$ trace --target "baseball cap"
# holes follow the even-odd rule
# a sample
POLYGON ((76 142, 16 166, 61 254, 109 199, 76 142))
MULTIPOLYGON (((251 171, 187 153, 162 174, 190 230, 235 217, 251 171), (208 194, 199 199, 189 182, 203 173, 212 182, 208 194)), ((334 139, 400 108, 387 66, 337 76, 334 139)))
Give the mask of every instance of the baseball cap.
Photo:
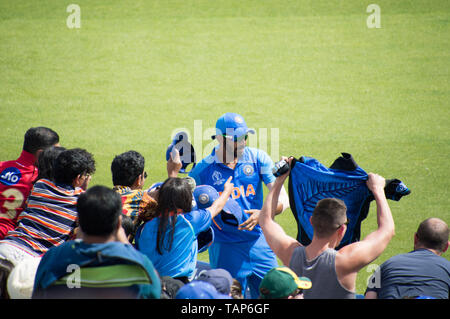
MULTIPOLYGON (((213 202, 219 198, 219 194, 215 188, 209 185, 200 185, 195 188, 193 195, 198 209, 204 209, 210 207, 213 203, 213 202)), ((225 223, 230 225, 237 226, 243 222, 243 210, 236 200, 229 198, 226 203, 220 215, 222 219, 225 223)))
POLYGON ((214 241, 215 236, 214 235, 214 231, 212 227, 210 226, 207 230, 200 232, 197 236, 198 253, 204 252, 205 251, 211 246, 214 241))
POLYGON ((195 188, 195 189, 193 193, 197 206, 199 209, 203 209, 207 208, 211 206, 215 200, 219 198, 219 194, 215 188, 209 185, 200 185, 195 188))
POLYGON ((168 147, 166 151, 166 162, 170 159, 171 154, 175 147, 179 152, 180 158, 182 165, 178 173, 189 173, 186 168, 192 163, 191 171, 195 167, 196 163, 196 154, 193 145, 189 142, 187 132, 178 132, 174 137, 171 143, 168 147))
POLYGON ((284 298, 288 296, 298 289, 310 289, 312 285, 311 280, 306 277, 298 277, 292 270, 287 267, 276 267, 267 272, 262 281, 259 288, 260 294, 261 299, 275 299, 284 298))
POLYGON ((236 226, 240 225, 243 221, 243 219, 244 213, 242 208, 237 201, 231 198, 230 198, 225 205, 220 215, 223 222, 230 225, 235 226, 236 226))
MULTIPOLYGON (((218 192, 211 186, 207 185, 200 185, 195 187, 193 194, 196 205, 196 209, 205 209, 211 206, 213 203, 219 196, 218 192)), ((198 247, 198 254, 206 250, 213 243, 214 239, 214 232, 212 227, 207 228, 209 229, 199 233, 197 237, 198 247)))
POLYGON ((202 281, 208 282, 214 286, 218 292, 226 295, 230 294, 231 286, 233 283, 233 279, 231 275, 228 271, 224 269, 219 268, 217 269, 211 269, 203 272, 198 276, 197 280, 202 281))
POLYGON ((218 135, 224 135, 229 138, 233 138, 235 140, 249 133, 255 134, 254 130, 248 128, 246 123, 243 117, 236 113, 225 113, 217 120, 216 125, 216 135, 211 136, 213 140, 218 135))
POLYGON ((184 286, 179 289, 174 299, 231 299, 231 297, 224 294, 219 293, 213 285, 209 283, 204 281, 200 281, 196 280, 184 285, 184 286))
MULTIPOLYGON (((211 186, 207 185, 200 185, 195 188, 193 193, 194 199, 196 203, 196 209, 205 209, 211 206, 213 203, 219 196, 218 192, 211 186)), ((198 245, 198 254, 204 251, 213 243, 214 239, 214 232, 212 227, 210 227, 204 231, 199 233, 197 237, 198 245)))

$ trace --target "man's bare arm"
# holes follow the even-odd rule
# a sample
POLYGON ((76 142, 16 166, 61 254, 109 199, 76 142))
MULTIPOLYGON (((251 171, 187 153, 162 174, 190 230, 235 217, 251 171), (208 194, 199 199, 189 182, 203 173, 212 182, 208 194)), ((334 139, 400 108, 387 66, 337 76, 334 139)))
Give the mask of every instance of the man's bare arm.
MULTIPOLYGON (((277 215, 281 213, 285 210, 290 207, 289 202, 289 198, 285 188, 284 185, 283 185, 279 193, 278 199, 275 201, 273 201, 273 205, 274 207, 273 212, 277 215)), ((268 187, 269 191, 274 187, 275 181, 271 183, 267 184, 267 189, 268 187)))
POLYGON ((395 233, 395 227, 393 218, 384 191, 385 182, 384 178, 376 174, 370 173, 367 185, 374 195, 377 207, 377 217, 378 229, 366 236, 363 240, 346 246, 340 249, 338 253, 342 261, 339 263, 339 267, 343 274, 347 274, 359 271, 359 270, 367 265, 377 258, 386 248, 395 233))

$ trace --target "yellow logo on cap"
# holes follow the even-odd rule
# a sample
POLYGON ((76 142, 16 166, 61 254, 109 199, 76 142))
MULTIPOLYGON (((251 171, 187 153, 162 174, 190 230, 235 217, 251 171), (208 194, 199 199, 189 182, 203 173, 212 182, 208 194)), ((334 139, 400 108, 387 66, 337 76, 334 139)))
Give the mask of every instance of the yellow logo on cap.
POLYGON ((303 289, 310 289, 312 286, 312 284, 309 278, 304 277, 300 277, 300 279, 290 268, 286 267, 277 267, 276 269, 287 273, 291 275, 296 283, 298 288, 303 289))

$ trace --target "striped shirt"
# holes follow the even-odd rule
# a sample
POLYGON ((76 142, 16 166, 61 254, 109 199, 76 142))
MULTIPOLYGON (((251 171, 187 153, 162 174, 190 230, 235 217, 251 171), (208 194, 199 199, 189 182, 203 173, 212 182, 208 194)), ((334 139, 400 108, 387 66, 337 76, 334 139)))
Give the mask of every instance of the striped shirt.
POLYGON ((27 208, 19 215, 17 226, 14 230, 8 232, 7 236, 0 243, 6 242, 12 244, 16 244, 38 254, 42 254, 52 247, 57 246, 68 240, 70 240, 77 225, 77 216, 76 205, 78 197, 83 191, 81 188, 75 188, 65 185, 57 185, 50 181, 45 179, 41 179, 35 183, 27 201, 27 208))

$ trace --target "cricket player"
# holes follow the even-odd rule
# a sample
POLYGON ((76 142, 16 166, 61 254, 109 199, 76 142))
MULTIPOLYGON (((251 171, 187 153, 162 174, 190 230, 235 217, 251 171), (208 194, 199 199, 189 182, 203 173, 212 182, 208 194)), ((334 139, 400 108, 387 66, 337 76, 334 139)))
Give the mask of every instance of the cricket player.
MULTIPOLYGON (((214 229, 215 239, 209 250, 211 268, 223 268, 229 271, 241 284, 244 292, 249 286, 251 298, 258 298, 259 294, 258 288, 261 281, 267 272, 278 265, 276 257, 268 245, 258 222, 259 214, 263 204, 263 182, 269 190, 273 187, 275 179, 272 173, 273 162, 266 152, 255 148, 246 147, 248 133, 255 134, 254 130, 249 129, 243 117, 235 113, 226 113, 219 118, 216 123, 216 133, 212 138, 217 140, 219 144, 215 147, 210 155, 201 160, 188 175, 195 179, 197 185, 211 185, 219 192, 223 191, 224 184, 231 175, 234 187, 231 197, 238 202, 243 211, 242 222, 234 227, 221 227, 220 215, 215 217, 212 224, 214 229)), ((289 198, 283 187, 277 204, 276 215, 289 207, 289 198)))

